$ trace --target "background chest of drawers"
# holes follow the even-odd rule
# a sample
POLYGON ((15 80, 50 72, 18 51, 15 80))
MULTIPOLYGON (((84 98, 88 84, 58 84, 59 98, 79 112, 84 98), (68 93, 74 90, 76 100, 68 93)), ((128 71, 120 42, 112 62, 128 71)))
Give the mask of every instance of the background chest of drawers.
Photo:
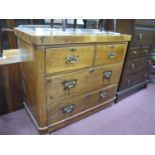
POLYGON ((95 32, 92 30, 84 30, 80 35, 74 29, 66 35, 67 32, 60 31, 54 32, 49 28, 37 28, 29 26, 25 26, 14 29, 18 39, 20 48, 22 53, 26 58, 21 65, 23 83, 24 99, 24 105, 38 129, 40 133, 46 133, 57 129, 82 118, 111 105, 115 98, 118 84, 120 76, 128 42, 132 37, 129 35, 123 35, 115 33, 101 32, 97 30, 95 32))
POLYGON ((154 75, 155 73, 155 46, 152 46, 151 49, 150 55, 152 62, 152 66, 150 70, 150 73, 154 75))
MULTIPOLYGON (((150 55, 152 46, 154 46, 155 42, 155 20, 142 20, 138 19, 136 20, 116 20, 116 24, 115 27, 117 32, 125 33, 130 34, 132 35, 132 39, 130 44, 129 45, 126 57, 125 59, 125 63, 121 77, 120 84, 118 90, 118 100, 126 96, 127 96, 136 91, 146 87, 148 82, 149 82, 149 71, 152 64, 150 59, 150 55)), ((109 27, 107 24, 107 29, 111 29, 109 23, 109 27)), ((113 21, 109 21, 110 24, 113 21)))

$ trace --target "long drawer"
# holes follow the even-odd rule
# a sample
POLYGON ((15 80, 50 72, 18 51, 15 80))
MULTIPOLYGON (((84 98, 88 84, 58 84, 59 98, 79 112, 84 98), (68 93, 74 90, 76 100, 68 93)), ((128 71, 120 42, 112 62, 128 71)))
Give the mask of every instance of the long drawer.
POLYGON ((65 71, 70 70, 78 69, 91 66, 93 62, 94 53, 95 47, 93 46, 74 46, 72 47, 66 47, 52 48, 46 49, 46 73, 49 74, 57 72, 65 71))
POLYGON ((138 47, 140 48, 133 48, 129 50, 128 55, 128 59, 138 58, 141 57, 145 57, 149 56, 150 48, 142 47, 138 47))
POLYGON ((150 59, 146 57, 145 58, 141 58, 132 60, 129 60, 126 65, 125 71, 125 75, 126 75, 139 71, 143 70, 150 67, 152 63, 150 59))
POLYGON ((59 102, 48 102, 47 105, 48 112, 49 124, 51 124, 65 119, 75 115, 79 113, 94 107, 109 100, 114 99, 116 94, 117 88, 118 87, 115 86, 111 87, 86 95, 76 98, 75 98, 68 100, 63 100, 59 102))
POLYGON ((89 69, 87 69, 70 73, 52 76, 47 78, 46 81, 46 85, 47 91, 46 89, 47 95, 47 99, 49 102, 51 101, 55 102, 56 101, 65 99, 70 98, 88 93, 102 89, 107 86, 114 84, 118 84, 119 79, 122 66, 122 65, 120 62, 119 64, 111 65, 89 69))
POLYGON ((98 45, 96 46, 96 50, 95 65, 101 65, 110 64, 114 63, 123 62, 127 46, 127 44, 109 44, 107 45, 98 45))
POLYGON ((142 70, 144 71, 137 72, 136 74, 133 74, 126 76, 125 75, 121 81, 120 87, 120 91, 131 87, 135 85, 148 79, 149 78, 149 74, 147 70, 146 71, 142 70))

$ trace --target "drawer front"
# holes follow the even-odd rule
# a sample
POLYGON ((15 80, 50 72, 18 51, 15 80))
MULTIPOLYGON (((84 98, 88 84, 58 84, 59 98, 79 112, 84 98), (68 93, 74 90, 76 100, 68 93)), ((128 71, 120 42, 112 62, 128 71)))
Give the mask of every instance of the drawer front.
POLYGON ((113 45, 98 45, 96 46, 96 50, 95 65, 101 65, 115 63, 119 62, 123 62, 127 46, 126 44, 115 44, 113 45))
POLYGON ((154 47, 153 48, 152 47, 150 51, 151 55, 153 53, 155 53, 155 47, 154 47))
POLYGON ((145 71, 141 71, 131 75, 126 76, 125 75, 121 81, 121 84, 119 89, 122 90, 129 88, 135 85, 148 79, 149 78, 149 74, 147 70, 145 71))
POLYGON ((155 36, 155 29, 150 29, 148 28, 144 29, 136 28, 135 31, 131 45, 133 46, 137 46, 150 45, 154 44, 155 36))
POLYGON ((74 97, 102 89, 107 86, 118 83, 122 66, 122 64, 117 64, 115 65, 110 65, 102 67, 100 67, 92 69, 88 69, 81 71, 71 73, 67 74, 58 75, 47 78, 46 82, 47 94, 47 99, 54 102, 60 100, 62 100, 74 97))
POLYGON ((112 87, 104 89, 100 91, 77 98, 76 98, 69 100, 64 100, 60 102, 54 102, 56 103, 51 102, 47 103, 48 115, 49 120, 49 124, 51 124, 65 119, 75 115, 86 110, 96 106, 109 100, 110 100, 115 97, 117 89, 116 85, 115 87, 112 87))
POLYGON ((133 48, 135 49, 130 49, 128 53, 128 59, 130 59, 142 57, 149 56, 150 49, 148 48, 133 48))
POLYGON ((125 75, 126 75, 139 71, 143 70, 150 67, 151 63, 151 60, 147 58, 138 58, 140 59, 130 60, 128 61, 126 65, 125 71, 125 75))
POLYGON ((46 72, 47 74, 64 71, 76 69, 87 67, 91 66, 93 62, 94 50, 94 46, 75 46, 77 47, 72 47, 54 48, 46 49, 46 72))
POLYGON ((147 27, 145 26, 150 27, 155 27, 155 20, 153 19, 138 19, 136 20, 135 21, 135 25, 140 26, 142 26, 147 27))

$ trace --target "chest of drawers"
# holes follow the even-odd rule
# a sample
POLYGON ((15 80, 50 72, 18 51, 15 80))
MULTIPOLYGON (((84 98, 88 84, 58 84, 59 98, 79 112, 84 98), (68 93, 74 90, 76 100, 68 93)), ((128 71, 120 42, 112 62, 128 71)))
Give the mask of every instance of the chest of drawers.
MULTIPOLYGON (((117 97, 117 101, 136 92, 142 88, 146 88, 147 85, 150 80, 149 77, 149 72, 152 65, 152 63, 150 59, 150 55, 153 50, 153 49, 155 42, 155 20, 153 19, 140 19, 132 20, 134 19, 127 20, 123 20, 125 19, 119 20, 120 19, 116 20, 116 32, 132 34, 132 39, 128 47, 127 53, 126 55, 125 62, 121 76, 121 77, 118 89, 117 97)), ((107 25, 107 30, 111 30, 110 25, 111 24, 107 25)), ((112 23, 111 19, 109 22, 112 23)))
POLYGON ((25 57, 24 62, 21 63, 22 79, 22 83, 24 98, 24 105, 36 126, 38 130, 41 134, 50 132, 87 116, 108 106, 110 106, 115 98, 118 84, 126 52, 128 42, 132 37, 129 35, 123 35, 116 33, 94 30, 72 30, 72 29, 64 31, 47 28, 30 26, 22 26, 15 29, 15 32, 18 38, 19 46, 22 53, 25 57))
POLYGON ((148 82, 149 82, 149 71, 152 65, 152 60, 151 62, 150 55, 151 51, 150 50, 153 45, 154 45, 155 37, 155 31, 154 27, 155 21, 153 20, 135 20, 133 31, 133 35, 132 39, 128 52, 127 51, 126 63, 124 66, 124 67, 120 84, 118 94, 118 99, 120 99, 127 95, 127 94, 131 94, 131 93, 146 87, 148 82))

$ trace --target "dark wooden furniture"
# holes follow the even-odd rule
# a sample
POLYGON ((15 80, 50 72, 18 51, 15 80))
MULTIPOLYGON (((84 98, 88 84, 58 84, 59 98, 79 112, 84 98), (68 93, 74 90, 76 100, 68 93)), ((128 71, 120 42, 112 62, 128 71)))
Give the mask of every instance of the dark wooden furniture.
POLYGON ((150 57, 152 61, 152 66, 150 70, 150 74, 151 74, 155 75, 155 46, 152 46, 151 48, 150 57))
POLYGON ((66 29, 66 31, 58 30, 54 30, 50 28, 31 26, 23 26, 15 29, 15 31, 19 41, 19 47, 21 50, 28 58, 25 62, 21 63, 22 79, 22 83, 24 95, 24 103, 25 107, 37 128, 40 133, 45 133, 50 132, 73 122, 83 118, 108 106, 110 106, 116 97, 116 92, 128 42, 132 37, 129 35, 123 35, 121 34, 97 30, 85 30, 87 29, 80 30, 66 29))
MULTIPOLYGON (((14 49, 9 51, 8 50, 5 52, 6 51, 2 52, 7 55, 7 61, 3 60, 0 64, 0 115, 15 111, 22 108, 23 106, 23 101, 21 83, 21 76, 19 64, 16 62, 20 62, 19 61, 15 59, 18 54, 18 50, 13 50, 17 48, 17 40, 13 32, 7 33, 8 32, 4 33, 2 38, 3 44, 1 42, 0 47, 1 45, 0 49, 4 50, 8 49, 14 49), (8 65, 7 66, 8 63, 12 63, 8 65), (12 51, 12 55, 11 53, 12 51), (8 58, 9 56, 9 60, 8 58)), ((26 19, 1 19, 0 22, 1 29, 9 29, 13 30, 14 28, 15 27, 22 24, 44 24, 44 20, 40 19, 30 19, 32 20, 26 19)))
MULTIPOLYGON (((130 44, 129 45, 127 53, 123 70, 118 90, 117 96, 117 100, 121 99, 138 90, 146 87, 149 81, 149 70, 152 64, 149 55, 150 57, 151 47, 152 49, 155 43, 155 20, 142 20, 136 19, 138 20, 116 20, 116 32, 126 33, 132 35, 132 40, 130 44)), ((113 21, 108 20, 107 24, 107 28, 112 29, 113 27, 113 21)))
MULTIPOLYGON (((2 63, 6 60, 4 59, 2 59, 0 65, 0 106, 0 115, 17 110, 23 107, 22 102, 23 102, 22 95, 21 82, 21 78, 19 65, 20 64, 16 63, 9 65, 2 63)), ((10 31, 9 33, 3 31, 3 35, 1 39, 1 41, 2 41, 0 45, 2 50, 7 49, 13 49, 17 47, 15 38, 14 33, 10 31)), ((14 29, 13 22, 13 20, 0 20, 0 24, 2 29, 14 29)), ((13 51, 13 55, 15 50, 10 50, 13 51)), ((3 53, 4 55, 4 52, 3 53)))

